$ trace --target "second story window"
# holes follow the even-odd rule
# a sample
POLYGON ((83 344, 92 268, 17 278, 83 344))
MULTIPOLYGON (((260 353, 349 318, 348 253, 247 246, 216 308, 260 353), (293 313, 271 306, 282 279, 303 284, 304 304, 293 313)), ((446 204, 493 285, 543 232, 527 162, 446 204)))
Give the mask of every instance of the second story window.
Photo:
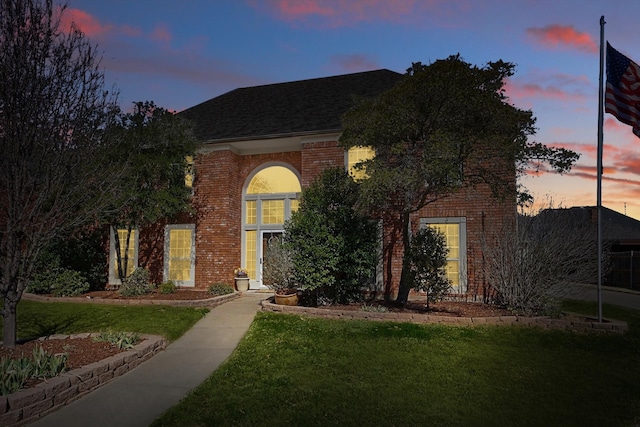
POLYGON ((368 177, 365 170, 356 167, 359 163, 372 158, 375 156, 375 152, 373 148, 369 147, 353 147, 348 150, 347 155, 347 170, 350 175, 356 180, 362 180, 368 177))

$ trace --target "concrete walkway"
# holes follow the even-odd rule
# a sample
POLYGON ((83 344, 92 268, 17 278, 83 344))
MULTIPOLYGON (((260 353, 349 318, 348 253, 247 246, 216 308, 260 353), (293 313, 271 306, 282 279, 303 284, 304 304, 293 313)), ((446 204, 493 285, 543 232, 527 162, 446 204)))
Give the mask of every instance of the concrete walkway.
POLYGON ((267 293, 246 293, 241 297, 214 308, 179 339, 172 343, 164 350, 131 371, 76 401, 34 422, 30 426, 63 427, 84 426, 99 427, 140 427, 147 426, 168 409, 175 405, 191 390, 203 382, 221 363, 227 359, 246 332, 260 306, 260 301, 269 297, 267 293))
MULTIPOLYGON (((606 304, 611 304, 640 310, 640 292, 611 287, 602 287, 602 302, 606 304)), ((597 301, 598 297, 597 286, 593 285, 573 285, 564 296, 566 298, 588 301, 597 301)))

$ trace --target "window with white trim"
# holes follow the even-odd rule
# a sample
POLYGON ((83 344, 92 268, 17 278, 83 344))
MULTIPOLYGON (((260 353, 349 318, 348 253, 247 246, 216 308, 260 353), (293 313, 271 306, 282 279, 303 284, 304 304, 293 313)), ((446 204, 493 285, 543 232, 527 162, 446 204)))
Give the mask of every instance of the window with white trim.
POLYGON ((466 235, 466 217, 445 217, 441 218, 420 218, 420 227, 429 226, 443 233, 446 239, 446 246, 449 251, 447 259, 447 275, 451 282, 454 292, 459 293, 465 293, 467 290, 467 263, 466 254, 467 250, 466 235))
POLYGON ((243 196, 242 216, 243 220, 243 240, 242 265, 248 272, 252 289, 260 286, 263 255, 263 238, 271 233, 282 233, 284 223, 299 206, 298 198, 301 191, 300 179, 290 167, 284 164, 273 163, 266 165, 249 178, 243 196))
MULTIPOLYGON (((123 268, 125 268, 125 253, 127 254, 126 259, 126 266, 125 277, 129 276, 137 266, 138 260, 138 229, 131 230, 127 247, 127 229, 118 229, 117 233, 119 241, 120 255, 120 261, 123 268)), ((121 283, 118 272, 118 258, 116 253, 115 234, 112 227, 110 229, 110 244, 109 267, 109 284, 116 285, 120 285, 121 283)))
POLYGON ((191 287, 195 286, 195 224, 185 224, 177 225, 173 224, 165 227, 164 271, 164 281, 172 280, 175 285, 191 287))

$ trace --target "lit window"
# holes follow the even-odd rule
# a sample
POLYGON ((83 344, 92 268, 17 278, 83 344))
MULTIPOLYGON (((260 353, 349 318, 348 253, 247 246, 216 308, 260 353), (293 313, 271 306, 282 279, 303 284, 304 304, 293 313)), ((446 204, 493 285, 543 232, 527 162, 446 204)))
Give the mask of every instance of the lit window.
POLYGON ((255 280, 256 276, 256 272, 257 258, 256 254, 257 250, 257 231, 251 230, 246 232, 246 265, 245 267, 247 271, 250 278, 255 280))
POLYGON ((301 189, 299 181, 296 175, 290 170, 281 166, 272 166, 262 170, 255 175, 251 181, 247 189, 247 194, 263 194, 286 193, 299 193, 301 189))
POLYGON ((276 200, 262 200, 262 224, 280 224, 284 223, 284 200, 280 199, 276 200))
POLYGON ((285 221, 289 218, 291 213, 297 210, 299 206, 297 198, 301 190, 300 180, 294 171, 284 166, 272 165, 258 171, 248 183, 244 197, 243 232, 243 246, 242 267, 246 269, 251 279, 250 286, 254 288, 260 286, 264 247, 261 243, 265 236, 273 234, 282 234, 285 221))
POLYGON ((183 286, 194 286, 194 225, 168 225, 165 234, 165 280, 172 280, 176 285, 183 286))
POLYGON ((347 170, 352 177, 356 180, 360 180, 365 179, 368 177, 365 170, 356 167, 356 165, 362 162, 370 159, 375 156, 375 152, 373 148, 369 147, 353 147, 348 150, 347 157, 347 170))
POLYGON ((257 223, 257 217, 256 200, 251 200, 246 202, 246 224, 251 225, 253 225, 257 223))
POLYGON ((452 284, 454 291, 461 293, 466 292, 466 219, 462 217, 455 217, 451 218, 425 218, 421 219, 421 226, 428 226, 441 232, 445 237, 448 251, 447 264, 447 275, 452 284))
POLYGON ((191 188, 193 187, 193 169, 194 161, 193 156, 186 156, 185 185, 186 187, 191 188))
MULTIPOLYGON (((128 248, 127 245, 127 235, 128 233, 126 229, 117 229, 117 235, 120 252, 120 262, 123 269, 125 268, 125 253, 127 254, 126 271, 123 272, 125 277, 129 276, 137 266, 138 242, 138 230, 132 229, 129 237, 128 248)), ((109 284, 120 284, 121 282, 118 270, 118 258, 116 252, 115 236, 111 228, 110 258, 109 279, 109 284)))

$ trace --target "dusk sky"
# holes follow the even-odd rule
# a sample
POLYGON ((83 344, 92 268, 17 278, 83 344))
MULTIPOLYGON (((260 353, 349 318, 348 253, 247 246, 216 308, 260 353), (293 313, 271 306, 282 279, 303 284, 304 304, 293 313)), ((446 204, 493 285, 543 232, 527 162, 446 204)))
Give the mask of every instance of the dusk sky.
MULTIPOLYGON (((516 74, 507 83, 507 92, 513 105, 532 110, 537 118, 537 140, 548 145, 565 147, 581 153, 581 159, 568 175, 543 173, 522 180, 539 202, 547 206, 550 198, 556 207, 596 205, 596 160, 600 27, 600 16, 606 16, 605 39, 626 56, 640 64, 640 45, 637 32, 640 4, 638 0, 205 0, 70 0, 68 14, 101 50, 107 86, 119 89, 122 109, 130 109, 133 101, 150 100, 167 109, 180 111, 236 88, 321 77, 385 68, 402 73, 414 62, 428 63, 459 53, 465 61, 481 66, 499 59, 516 63, 516 74)), ((640 138, 609 114, 605 114, 603 205, 640 220, 640 138)))

